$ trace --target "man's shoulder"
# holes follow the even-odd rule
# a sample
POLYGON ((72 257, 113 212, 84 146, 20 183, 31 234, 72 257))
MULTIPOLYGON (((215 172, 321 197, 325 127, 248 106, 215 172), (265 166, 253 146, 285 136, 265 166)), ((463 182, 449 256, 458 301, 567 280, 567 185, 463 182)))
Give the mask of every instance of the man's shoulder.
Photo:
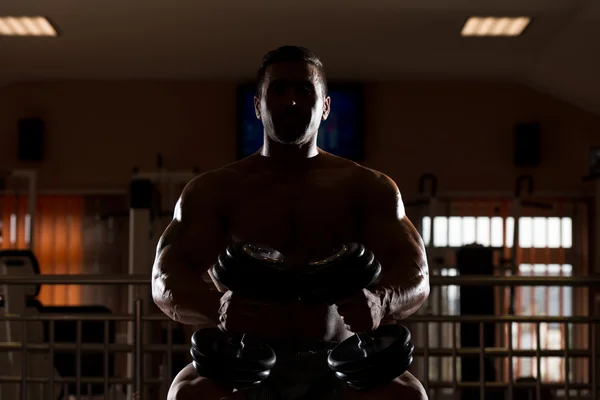
POLYGON ((201 188, 211 188, 220 186, 234 178, 236 174, 234 170, 225 168, 220 168, 218 169, 210 170, 200 174, 193 178, 188 184, 190 189, 201 188))
POLYGON ((328 153, 325 153, 330 167, 343 170, 348 179, 362 189, 375 190, 379 192, 396 193, 398 192, 398 188, 393 179, 384 173, 375 169, 367 167, 357 162, 328 153))
POLYGON ((401 193, 397 185, 394 180, 383 172, 370 168, 361 165, 356 172, 353 186, 358 199, 367 212, 386 215, 393 215, 397 216, 404 215, 404 206, 401 193))
POLYGON ((234 161, 218 169, 219 173, 230 176, 239 175, 253 171, 260 166, 260 155, 258 152, 243 158, 239 160, 234 161))
POLYGON ((353 175, 356 182, 361 188, 379 193, 383 195, 390 194, 398 195, 399 191, 398 187, 394 180, 383 172, 358 164, 356 164, 353 175))
POLYGON ((226 167, 222 167, 204 172, 198 175, 188 182, 183 191, 182 196, 187 197, 205 196, 209 195, 216 196, 224 192, 239 179, 238 176, 238 172, 234 169, 226 167))
POLYGON ((218 168, 206 171, 192 179, 187 185, 183 192, 194 193, 201 192, 206 194, 208 190, 215 193, 221 193, 229 191, 233 187, 238 184, 248 175, 254 172, 258 165, 258 158, 252 155, 243 159, 235 161, 218 168))

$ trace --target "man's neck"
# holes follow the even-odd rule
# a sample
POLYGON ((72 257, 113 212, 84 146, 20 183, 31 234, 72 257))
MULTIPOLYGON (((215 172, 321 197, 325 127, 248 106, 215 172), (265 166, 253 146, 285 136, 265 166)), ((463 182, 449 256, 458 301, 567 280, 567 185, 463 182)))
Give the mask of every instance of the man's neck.
POLYGON ((265 140, 264 144, 260 151, 261 155, 265 161, 279 168, 293 168, 302 167, 313 163, 318 159, 321 152, 316 145, 316 141, 301 145, 290 145, 273 142, 269 140, 265 140))

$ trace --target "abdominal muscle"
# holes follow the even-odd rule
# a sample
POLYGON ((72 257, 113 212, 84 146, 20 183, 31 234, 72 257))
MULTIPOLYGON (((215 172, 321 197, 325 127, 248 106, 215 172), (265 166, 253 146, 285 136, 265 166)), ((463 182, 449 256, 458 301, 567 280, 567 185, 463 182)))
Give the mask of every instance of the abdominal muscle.
MULTIPOLYGON (((283 319, 287 329, 283 329, 292 338, 325 341, 342 341, 352 335, 345 327, 344 323, 337 311, 337 306, 324 304, 312 305, 306 304, 298 301, 289 304, 289 310, 285 306, 284 311, 288 317, 283 319)), ((301 264, 306 264, 309 262, 326 258, 332 254, 329 250, 333 246, 326 246, 327 251, 319 252, 309 252, 315 255, 308 260, 306 253, 294 255, 294 252, 290 250, 286 254, 301 264)))
POLYGON ((286 318, 285 326, 282 332, 287 332, 287 336, 292 339, 301 339, 323 341, 342 341, 353 334, 346 329, 341 318, 337 312, 336 306, 319 305, 317 306, 309 306, 299 302, 290 304, 289 314, 290 318, 286 318))
MULTIPOLYGON (((276 336, 270 339, 288 339, 318 341, 342 341, 354 334, 347 330, 343 321, 337 310, 337 305, 317 304, 307 304, 299 301, 276 305, 272 320, 277 321, 276 336)), ((324 253, 310 260, 306 259, 306 253, 294 257, 293 252, 289 250, 281 253, 291 255, 285 258, 292 259, 299 264, 304 264, 317 259, 322 259, 332 255, 329 253, 324 253)))

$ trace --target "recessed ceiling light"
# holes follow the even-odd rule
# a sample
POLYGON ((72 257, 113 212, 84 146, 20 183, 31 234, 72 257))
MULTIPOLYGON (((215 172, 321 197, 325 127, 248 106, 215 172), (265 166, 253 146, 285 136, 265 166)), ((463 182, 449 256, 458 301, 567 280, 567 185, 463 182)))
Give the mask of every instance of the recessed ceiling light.
POLYGON ((513 37, 520 36, 531 21, 531 17, 470 17, 465 24, 461 33, 462 36, 489 37, 513 37))
POLYGON ((35 16, 37 17, 20 17, 8 16, 6 17, 0 17, 0 36, 57 36, 57 31, 45 17, 35 16))

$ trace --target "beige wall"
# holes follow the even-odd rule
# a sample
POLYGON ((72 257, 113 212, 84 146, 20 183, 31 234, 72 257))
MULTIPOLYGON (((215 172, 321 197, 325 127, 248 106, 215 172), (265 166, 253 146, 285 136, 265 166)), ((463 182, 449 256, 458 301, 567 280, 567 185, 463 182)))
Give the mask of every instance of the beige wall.
MULTIPOLYGON (((503 83, 469 82, 397 82, 370 84, 367 88, 367 165, 383 171, 396 180, 405 194, 414 193, 419 175, 426 171, 439 175, 441 190, 512 190, 516 176, 522 172, 532 172, 539 190, 578 191, 588 187, 580 181, 586 170, 588 146, 600 144, 600 119, 565 103, 521 86, 503 83), (537 169, 518 171, 512 166, 513 126, 520 121, 540 121, 543 125, 543 165, 537 169)), ((162 152, 169 168, 190 168, 195 164, 205 171, 235 160, 235 83, 75 82, 12 84, 0 90, 0 168, 28 167, 16 161, 16 123, 19 117, 40 116, 47 122, 47 158, 39 167, 41 187, 45 189, 70 189, 125 188, 133 165, 153 169, 156 152, 162 152)))

